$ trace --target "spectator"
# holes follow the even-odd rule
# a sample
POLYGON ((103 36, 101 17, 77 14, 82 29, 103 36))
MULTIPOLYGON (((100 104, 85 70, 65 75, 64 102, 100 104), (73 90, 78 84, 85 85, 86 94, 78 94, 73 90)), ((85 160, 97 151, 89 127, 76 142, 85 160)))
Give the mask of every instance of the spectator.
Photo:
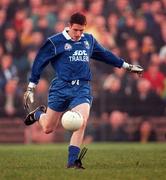
MULTIPOLYGON (((3 35, 4 33, 5 28, 6 18, 7 14, 6 16, 6 11, 1 9, 0 10, 0 34, 3 35)), ((2 36, 0 36, 0 42, 2 42, 2 36)))
POLYGON ((162 61, 166 61, 166 45, 162 47, 161 48, 159 54, 159 56, 161 60, 162 61))
POLYGON ((115 45, 115 43, 113 39, 112 39, 110 35, 106 30, 106 21, 103 16, 97 16, 94 18, 94 22, 96 29, 97 33, 98 32, 95 37, 98 41, 100 41, 102 45, 103 45, 107 48, 109 49, 110 48, 115 45))
POLYGON ((119 111, 113 111, 110 115, 107 122, 102 122, 97 129, 96 132, 94 140, 97 141, 116 141, 114 142, 126 141, 128 140, 128 136, 126 131, 125 130, 125 124, 126 118, 125 114, 119 111))
POLYGON ((125 58, 130 60, 129 57, 129 52, 133 51, 134 50, 138 50, 139 51, 140 50, 139 47, 137 39, 133 37, 128 37, 130 38, 127 38, 125 42, 125 46, 121 48, 122 50, 122 55, 123 53, 125 58))
POLYGON ((157 50, 156 49, 156 48, 152 37, 150 36, 144 36, 142 40, 142 52, 144 56, 148 57, 157 50))
POLYGON ((125 70, 119 69, 114 69, 112 75, 120 79, 121 81, 121 90, 125 96, 127 96, 125 108, 126 110, 129 101, 130 99, 131 94, 135 92, 136 86, 136 84, 138 77, 133 75, 134 74, 129 74, 124 71, 125 70))
POLYGON ((3 44, 2 44, 5 51, 5 53, 10 54, 14 57, 12 58, 18 58, 22 55, 21 52, 22 54, 22 49, 19 38, 15 29, 13 28, 15 27, 10 26, 6 28, 5 27, 3 42, 3 44))
POLYGON ((115 9, 114 10, 117 14, 122 16, 123 19, 124 13, 130 9, 132 9, 132 7, 130 5, 129 0, 116 0, 115 3, 115 9))
POLYGON ((128 52, 129 54, 128 53, 129 59, 131 64, 136 64, 134 65, 142 64, 140 63, 141 59, 141 55, 139 49, 133 49, 128 52))
POLYGON ((144 143, 153 142, 157 140, 157 136, 155 131, 153 127, 151 122, 148 120, 144 120, 142 121, 141 121, 139 125, 137 130, 135 131, 134 135, 134 139, 132 140, 137 141, 138 141, 142 143, 144 143))
POLYGON ((121 28, 118 29, 118 32, 116 40, 118 44, 118 46, 120 46, 122 48, 126 41, 128 39, 135 36, 134 30, 135 26, 135 19, 133 14, 131 14, 124 19, 124 25, 119 27, 121 28))
POLYGON ((161 24, 161 31, 162 39, 161 37, 162 42, 162 46, 164 46, 166 43, 166 21, 164 19, 161 24))
POLYGON ((13 63, 13 57, 11 55, 7 54, 6 54, 2 56, 0 70, 0 90, 2 90, 3 91, 7 82, 12 79, 16 79, 16 80, 20 79, 18 77, 18 72, 16 67, 13 63))
POLYGON ((27 51, 27 66, 26 79, 27 81, 30 69, 31 68, 34 61, 34 59, 36 56, 37 52, 37 48, 32 46, 33 47, 28 48, 27 51))
POLYGON ((161 59, 160 68, 161 72, 163 73, 166 78, 166 45, 164 46, 160 49, 159 55, 160 61, 161 59))
POLYGON ((164 45, 164 36, 165 36, 163 31, 165 30, 163 29, 164 27, 162 29, 163 22, 165 21, 165 17, 164 12, 163 14, 160 10, 160 12, 158 12, 154 14, 153 15, 153 20, 152 18, 153 25, 153 29, 151 31, 151 36, 153 37, 157 51, 164 45))
POLYGON ((7 17, 5 18, 7 18, 6 21, 7 22, 11 22, 11 19, 15 16, 13 16, 15 12, 15 6, 11 6, 13 5, 11 0, 1 0, 0 3, 0 9, 7 11, 6 12, 7 17))
POLYGON ((22 9, 18 9, 15 14, 14 18, 13 23, 14 26, 16 31, 18 32, 16 33, 21 33, 23 28, 23 24, 27 17, 27 13, 25 9, 21 8, 22 9))
POLYGON ((25 115, 22 102, 22 93, 19 89, 18 81, 15 79, 11 79, 6 83, 4 91, 4 95, 1 98, 4 115, 4 116, 11 117, 21 117, 25 116, 25 115))
POLYGON ((146 19, 144 17, 138 16, 135 20, 135 27, 134 25, 135 29, 134 27, 135 31, 135 37, 137 37, 138 44, 141 45, 142 41, 144 37, 149 35, 150 33, 148 30, 146 19))
POLYGON ((142 116, 146 117, 151 116, 160 116, 164 115, 164 110, 165 106, 164 102, 158 94, 153 90, 150 82, 146 79, 139 79, 137 83, 137 89, 136 93, 132 94, 132 102, 131 106, 132 108, 130 114, 130 115, 135 116, 142 116))
POLYGON ((160 73, 159 65, 155 63, 150 63, 152 64, 149 64, 147 71, 145 71, 144 75, 143 75, 145 79, 147 79, 151 84, 152 89, 155 91, 160 95, 161 95, 164 89, 164 82, 165 78, 163 73, 161 71, 160 73))
POLYGON ((44 38, 43 33, 39 31, 34 31, 32 34, 32 44, 29 46, 32 46, 36 48, 37 49, 38 49, 42 46, 40 45, 43 44, 44 38))
POLYGON ((109 75, 105 81, 103 87, 104 90, 102 92, 101 96, 102 96, 101 100, 102 112, 110 113, 115 110, 124 111, 125 109, 124 105, 125 97, 122 91, 121 82, 120 78, 112 75, 109 75))
POLYGON ((92 1, 89 5, 88 11, 89 9, 89 11, 93 16, 94 17, 102 15, 104 2, 101 0, 95 0, 97 1, 92 1))
POLYGON ((45 40, 46 38, 46 37, 50 36, 54 33, 53 32, 50 27, 49 24, 48 19, 45 17, 40 17, 37 24, 36 31, 40 31, 43 35, 45 40))
POLYGON ((110 13, 107 20, 108 31, 110 35, 114 40, 114 42, 117 35, 118 31, 118 29, 119 18, 118 15, 115 13, 110 13))
POLYGON ((62 32, 65 27, 65 23, 62 21, 57 21, 56 25, 55 23, 54 30, 53 28, 54 33, 58 33, 62 32))
POLYGON ((151 59, 151 55, 156 52, 156 46, 154 44, 153 38, 150 36, 145 36, 142 41, 141 50, 141 58, 142 56, 141 61, 141 63, 145 68, 146 71, 149 65, 151 60, 149 59, 151 59))
POLYGON ((0 44, 0 62, 1 60, 1 59, 4 53, 4 50, 2 44, 0 44))
POLYGON ((23 23, 22 27, 22 31, 20 35, 20 40, 22 47, 26 48, 30 46, 31 44, 32 46, 33 39, 32 34, 34 29, 33 22, 30 18, 27 18, 23 23))

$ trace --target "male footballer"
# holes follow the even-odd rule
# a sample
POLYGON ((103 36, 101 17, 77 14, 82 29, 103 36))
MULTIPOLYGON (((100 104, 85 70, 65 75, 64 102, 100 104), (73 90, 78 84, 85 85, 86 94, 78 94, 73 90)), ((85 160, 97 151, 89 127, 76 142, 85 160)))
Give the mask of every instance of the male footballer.
POLYGON ((129 64, 122 59, 116 56, 111 52, 100 45, 92 35, 84 32, 86 24, 86 18, 83 14, 77 12, 70 16, 69 27, 64 29, 63 32, 54 35, 48 38, 45 43, 40 49, 34 61, 27 89, 24 95, 24 105, 28 111, 30 104, 34 102, 34 98, 35 88, 38 83, 41 74, 44 69, 50 62, 55 71, 55 77, 51 82, 48 94, 48 108, 42 105, 32 111, 30 111, 24 121, 25 125, 30 125, 36 122, 40 124, 45 134, 53 132, 56 128, 61 117, 64 112, 68 109, 79 112, 83 116, 84 122, 82 126, 79 130, 73 132, 68 149, 68 157, 67 168, 75 168, 84 169, 81 161, 78 157, 80 152, 80 147, 82 143, 87 122, 88 119, 93 98, 92 97, 90 83, 92 77, 90 69, 90 61, 93 59, 109 64, 115 67, 128 69, 128 71, 140 74, 143 72, 143 68, 139 66, 129 64))

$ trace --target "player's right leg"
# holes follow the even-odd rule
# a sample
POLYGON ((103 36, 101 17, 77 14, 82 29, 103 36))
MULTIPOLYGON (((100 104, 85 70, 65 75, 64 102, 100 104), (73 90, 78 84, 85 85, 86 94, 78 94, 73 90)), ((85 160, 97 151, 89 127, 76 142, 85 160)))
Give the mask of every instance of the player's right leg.
POLYGON ((44 132, 45 133, 47 134, 53 132, 56 128, 60 119, 62 115, 62 112, 58 112, 53 110, 48 107, 46 113, 42 113, 40 116, 39 120, 38 120, 44 132))
POLYGON ((42 128, 45 133, 50 133, 56 128, 60 118, 61 118, 62 113, 67 109, 69 102, 65 98, 69 96, 65 93, 68 92, 68 89, 66 90, 68 83, 66 82, 55 78, 52 82, 50 86, 48 98, 48 106, 47 110, 43 107, 45 106, 40 106, 33 111, 28 114, 24 121, 24 122, 26 125, 30 125, 38 121, 42 128))
POLYGON ((58 112, 53 110, 48 107, 47 109, 47 111, 45 106, 40 106, 38 107, 33 111, 28 114, 24 121, 24 122, 26 125, 30 125, 38 121, 42 128, 44 132, 45 133, 47 134, 52 132, 57 126, 60 118, 62 114, 62 112, 58 112))

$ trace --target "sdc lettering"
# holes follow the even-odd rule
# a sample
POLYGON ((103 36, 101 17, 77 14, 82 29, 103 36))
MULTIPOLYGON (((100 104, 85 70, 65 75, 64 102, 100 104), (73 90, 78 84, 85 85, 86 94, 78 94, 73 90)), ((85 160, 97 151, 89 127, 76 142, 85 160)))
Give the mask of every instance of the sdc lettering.
POLYGON ((71 57, 70 55, 69 57, 70 61, 81 61, 88 62, 89 60, 88 54, 87 54, 86 50, 76 50, 71 57))
POLYGON ((87 54, 85 50, 76 50, 73 55, 74 56, 78 56, 76 55, 80 56, 83 55, 87 55, 87 54))

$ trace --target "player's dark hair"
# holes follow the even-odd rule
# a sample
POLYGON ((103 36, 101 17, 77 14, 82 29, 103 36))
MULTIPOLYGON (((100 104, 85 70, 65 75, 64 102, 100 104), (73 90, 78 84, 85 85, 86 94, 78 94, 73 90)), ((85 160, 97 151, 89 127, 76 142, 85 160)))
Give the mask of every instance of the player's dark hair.
POLYGON ((72 15, 69 22, 70 22, 71 26, 73 24, 86 25, 87 23, 85 15, 84 15, 81 13, 77 12, 73 14, 72 15))

